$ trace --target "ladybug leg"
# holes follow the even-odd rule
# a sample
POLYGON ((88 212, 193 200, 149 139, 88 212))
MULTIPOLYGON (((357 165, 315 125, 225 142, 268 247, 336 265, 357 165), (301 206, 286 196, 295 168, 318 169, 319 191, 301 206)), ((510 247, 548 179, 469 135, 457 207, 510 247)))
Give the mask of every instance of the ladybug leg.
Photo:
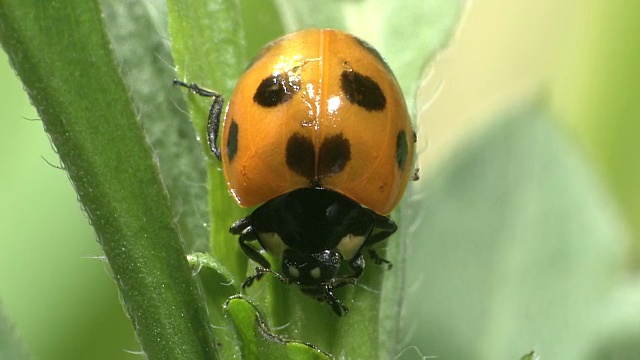
POLYGON ((239 244, 244 253, 252 260, 259 264, 263 267, 267 269, 271 268, 269 261, 254 248, 246 243, 249 241, 253 241, 257 239, 253 237, 253 233, 239 236, 239 244))
POLYGON ((260 280, 266 273, 272 272, 269 268, 257 267, 255 269, 255 273, 245 279, 241 286, 243 290, 252 285, 254 281, 260 280))
MULTIPOLYGON (((366 241, 364 245, 368 246, 372 246, 381 241, 385 240, 390 236, 397 231, 397 226, 393 220, 386 216, 382 216, 374 213, 375 220, 374 227, 374 233, 366 241)), ((379 256, 376 251, 372 249, 368 249, 369 256, 371 257, 374 262, 378 265, 386 264, 389 271, 392 267, 392 263, 389 261, 379 256)))
POLYGON ((270 273, 274 276, 279 280, 288 285, 291 284, 291 280, 274 271, 269 268, 260 267, 255 267, 255 274, 249 277, 243 282, 242 287, 244 289, 252 285, 254 281, 260 280, 266 273, 270 273))
POLYGON ((189 84, 176 79, 173 82, 174 85, 178 85, 187 88, 193 93, 201 96, 213 98, 213 102, 210 108, 208 118, 207 131, 208 141, 211 151, 218 160, 221 160, 221 154, 220 150, 217 146, 217 142, 223 106, 223 98, 221 94, 201 87, 194 83, 189 84))
POLYGON ((255 273, 247 278, 246 278, 241 287, 244 289, 252 285, 254 281, 260 280, 266 273, 271 273, 279 280, 287 284, 292 283, 289 279, 276 272, 272 271, 269 261, 254 248, 247 244, 247 242, 257 240, 257 235, 252 229, 250 217, 245 217, 235 222, 230 229, 230 233, 234 235, 238 235, 239 244, 244 253, 252 260, 261 265, 261 266, 255 268, 255 273))
POLYGON ((244 289, 252 285, 254 281, 259 280, 267 273, 271 272, 275 275, 280 275, 270 270, 270 263, 257 251, 252 247, 246 244, 246 241, 252 241, 245 238, 242 234, 239 238, 239 243, 241 248, 246 255, 251 259, 261 265, 261 266, 255 268, 255 273, 252 275, 246 278, 242 285, 243 290, 244 289))
POLYGON ((387 265, 387 270, 391 269, 393 265, 390 261, 383 258, 378 255, 376 251, 372 249, 368 249, 368 251, 369 255, 376 265, 380 265, 385 264, 387 265))
POLYGON ((277 276, 280 275, 274 272, 270 269, 270 263, 258 252, 252 247, 246 244, 246 241, 251 241, 243 236, 242 234, 239 238, 239 243, 241 248, 246 255, 251 259, 256 262, 260 264, 261 266, 255 268, 255 273, 252 275, 246 278, 242 284, 242 290, 252 285, 254 281, 259 280, 267 273, 272 273, 277 276))
POLYGON ((362 274, 364 270, 365 264, 364 258, 361 254, 357 254, 349 264, 351 269, 354 271, 354 275, 348 276, 335 277, 323 285, 333 289, 337 289, 343 287, 347 285, 355 285, 358 279, 362 274))
POLYGON ((332 279, 327 283, 330 287, 332 289, 337 289, 343 287, 347 285, 355 285, 357 281, 358 277, 359 276, 344 276, 342 277, 336 277, 332 279))
POLYGON ((246 243, 248 242, 257 240, 257 234, 253 230, 251 224, 251 220, 248 216, 235 222, 229 230, 232 235, 238 235, 239 246, 248 257, 259 264, 266 269, 270 269, 271 266, 267 259, 259 253, 256 249, 246 243))
POLYGON ((350 268, 354 271, 354 274, 350 277, 354 279, 354 283, 362 274, 364 270, 365 266, 364 256, 363 258, 362 254, 358 253, 358 255, 353 258, 349 264, 350 268))
POLYGON ((365 241, 364 245, 371 246, 377 243, 386 239, 390 236, 397 231, 397 226, 395 222, 387 216, 383 216, 372 212, 375 218, 372 235, 365 241))
POLYGON ((269 268, 261 267, 255 267, 255 273, 247 278, 245 280, 242 285, 243 290, 244 289, 252 285, 254 281, 260 280, 266 273, 270 273, 283 283, 290 285, 292 280, 274 271, 269 268))
MULTIPOLYGON (((348 285, 355 285, 357 281, 362 274, 364 270, 365 266, 365 262, 363 254, 357 254, 349 264, 350 268, 355 272, 351 276, 337 277, 333 278, 329 283, 329 284, 332 289, 336 289, 348 285)), ((386 264, 388 265, 388 270, 392 268, 392 263, 385 259, 380 257, 373 249, 369 249, 369 255, 377 265, 386 264)))
POLYGON ((251 220, 249 216, 243 218, 238 220, 232 224, 229 230, 230 233, 234 235, 240 235, 249 231, 253 232, 252 231, 251 220))
POLYGON ((217 140, 219 133, 219 129, 223 104, 223 97, 218 94, 213 98, 213 102, 210 108, 208 119, 207 129, 208 141, 212 152, 217 159, 221 161, 221 154, 220 150, 217 146, 217 140))
POLYGON ((419 181, 420 179, 420 168, 418 167, 417 166, 414 170, 414 172, 411 178, 412 181, 419 181))
POLYGON ((348 314, 349 310, 335 295, 333 292, 334 288, 328 285, 324 285, 324 293, 323 297, 326 302, 330 305, 335 314, 340 316, 348 314))

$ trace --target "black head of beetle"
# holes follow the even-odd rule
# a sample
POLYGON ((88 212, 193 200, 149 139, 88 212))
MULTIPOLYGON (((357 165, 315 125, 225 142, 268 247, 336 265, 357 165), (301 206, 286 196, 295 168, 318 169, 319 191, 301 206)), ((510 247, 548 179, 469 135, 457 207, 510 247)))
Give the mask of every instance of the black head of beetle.
MULTIPOLYGON (((335 289, 351 284, 355 284, 364 269, 363 249, 387 238, 397 230, 396 224, 388 217, 377 214, 345 196, 333 190, 317 187, 310 187, 296 190, 279 196, 267 202, 258 208, 250 215, 234 223, 229 232, 239 236, 239 243, 245 254, 260 265, 255 274, 245 280, 243 288, 249 286, 268 272, 272 273, 279 279, 286 283, 296 283, 304 293, 329 304, 337 315, 347 314, 348 308, 333 294, 335 289), (263 249, 275 257, 281 257, 281 273, 272 271, 270 262, 248 243, 257 240, 263 249), (353 273, 345 276, 339 275, 340 265, 346 261, 353 273)), ((376 263, 388 262, 370 251, 376 263)))

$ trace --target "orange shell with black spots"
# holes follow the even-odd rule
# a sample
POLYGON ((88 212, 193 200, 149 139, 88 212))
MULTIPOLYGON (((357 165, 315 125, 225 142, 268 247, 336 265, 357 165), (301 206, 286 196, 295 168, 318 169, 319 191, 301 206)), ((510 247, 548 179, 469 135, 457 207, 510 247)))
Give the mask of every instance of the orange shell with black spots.
POLYGON ((400 200, 413 171, 415 135, 402 93, 393 74, 378 52, 365 42, 345 32, 323 29, 309 29, 287 35, 265 46, 252 62, 239 80, 230 100, 224 123, 221 143, 223 170, 230 191, 240 206, 247 207, 258 205, 285 193, 304 187, 323 187, 337 191, 382 215, 390 213, 400 200))

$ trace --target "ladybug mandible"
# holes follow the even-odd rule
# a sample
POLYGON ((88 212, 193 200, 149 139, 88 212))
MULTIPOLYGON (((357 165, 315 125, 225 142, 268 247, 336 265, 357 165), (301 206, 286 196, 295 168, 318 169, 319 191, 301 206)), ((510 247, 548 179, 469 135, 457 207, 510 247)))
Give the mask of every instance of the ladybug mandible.
MULTIPOLYGON (((222 129, 221 145, 217 145, 224 98, 218 93, 176 80, 175 84, 186 87, 196 94, 213 98, 208 121, 208 139, 212 153, 220 160, 230 193, 241 207, 260 206, 248 216, 234 223, 229 231, 238 236, 240 247, 248 257, 261 265, 243 284, 243 289, 269 272, 286 283, 295 283, 305 293, 329 304, 338 316, 349 310, 335 295, 333 290, 356 282, 363 272, 365 264, 362 250, 387 238, 398 229, 388 215, 400 200, 412 173, 415 137, 402 93, 390 69, 378 52, 367 43, 345 32, 327 29, 310 29, 289 34, 266 45, 252 61, 238 82, 228 106, 222 129), (281 273, 273 271, 268 260, 250 243, 256 241, 275 258, 281 258, 281 273), (348 262, 352 274, 339 276, 338 271, 344 261, 348 262)), ((369 248, 369 252, 376 264, 389 263, 369 248)))

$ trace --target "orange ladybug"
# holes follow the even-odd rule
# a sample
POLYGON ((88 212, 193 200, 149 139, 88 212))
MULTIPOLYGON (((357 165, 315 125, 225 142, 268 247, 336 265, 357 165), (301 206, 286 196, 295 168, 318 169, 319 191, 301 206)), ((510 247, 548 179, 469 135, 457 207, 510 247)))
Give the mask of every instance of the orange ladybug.
MULTIPOLYGON (((239 236, 239 245, 247 256, 261 265, 243 284, 244 289, 269 271, 286 283, 296 283, 303 292, 329 304, 338 316, 349 310, 334 294, 334 289, 355 283, 365 269, 362 250, 389 237, 398 228, 388 215, 400 200, 412 173, 415 137, 402 93, 390 69, 381 56, 371 45, 345 32, 328 29, 308 29, 284 36, 265 46, 253 60, 239 80, 229 103, 223 125, 220 148, 217 143, 223 105, 222 95, 175 79, 174 84, 186 87, 196 94, 214 98, 209 115, 208 134, 211 151, 222 163, 229 190, 241 207, 259 206, 253 213, 233 224, 229 232, 239 236), (271 270, 271 264, 257 249, 248 244, 257 240, 265 251, 282 261, 281 274, 271 270), (337 275, 343 261, 348 262, 353 274, 337 275)), ((389 263, 369 248, 369 252, 376 264, 389 263)))

